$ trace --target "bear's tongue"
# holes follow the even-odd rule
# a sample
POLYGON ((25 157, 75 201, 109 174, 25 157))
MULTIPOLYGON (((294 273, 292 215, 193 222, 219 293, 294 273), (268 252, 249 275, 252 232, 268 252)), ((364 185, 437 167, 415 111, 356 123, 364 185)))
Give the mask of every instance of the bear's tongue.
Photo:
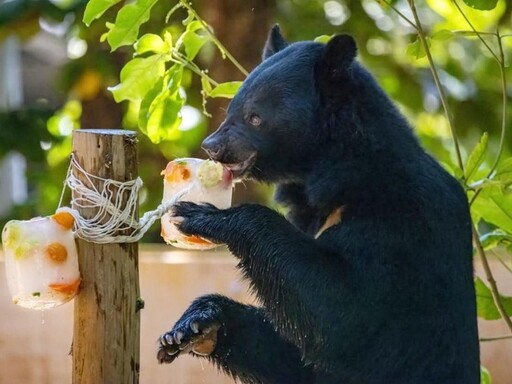
POLYGON ((243 178, 243 177, 252 166, 255 162, 256 158, 256 152, 254 152, 245 160, 241 162, 237 163, 223 163, 223 165, 227 168, 233 173, 233 178, 236 179, 234 180, 243 178))

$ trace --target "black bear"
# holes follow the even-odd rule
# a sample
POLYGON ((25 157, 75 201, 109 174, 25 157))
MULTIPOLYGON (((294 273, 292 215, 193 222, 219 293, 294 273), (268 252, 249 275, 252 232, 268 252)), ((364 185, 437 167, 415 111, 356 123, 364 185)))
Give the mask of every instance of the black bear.
POLYGON ((220 211, 211 205, 180 202, 172 210, 183 232, 227 244, 263 306, 247 306, 214 293, 195 300, 170 331, 161 336, 158 357, 161 363, 171 363, 178 355, 189 352, 206 357, 243 383, 394 384, 479 384, 479 352, 473 272, 470 215, 463 189, 419 144, 409 124, 365 68, 357 61, 355 40, 346 34, 333 37, 327 44, 312 42, 286 43, 277 26, 272 29, 264 49, 262 62, 247 78, 228 108, 225 122, 202 143, 209 156, 231 168, 236 176, 277 184, 276 199, 289 208, 288 220, 272 209, 251 203, 220 211))

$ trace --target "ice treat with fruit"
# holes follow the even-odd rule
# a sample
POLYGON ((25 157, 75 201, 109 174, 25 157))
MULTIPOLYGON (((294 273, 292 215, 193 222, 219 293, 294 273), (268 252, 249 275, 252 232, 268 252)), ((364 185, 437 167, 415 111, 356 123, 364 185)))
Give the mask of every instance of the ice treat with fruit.
MULTIPOLYGON (((209 160, 190 158, 181 158, 169 162, 163 172, 164 182, 163 202, 178 198, 178 201, 189 201, 197 203, 210 203, 220 209, 229 208, 231 204, 232 190, 232 172, 219 163, 209 160)), ((161 217, 161 235, 167 243, 181 248, 202 250, 213 248, 219 245, 197 236, 189 236, 180 232, 168 212, 161 217)))
POLYGON ((7 282, 14 303, 23 307, 34 309, 45 309, 55 307, 65 303, 72 299, 77 292, 80 284, 80 276, 75 241, 72 229, 74 222, 74 218, 69 212, 62 210, 52 216, 35 218, 25 221, 11 220, 5 226, 2 233, 2 241, 4 252, 7 282))

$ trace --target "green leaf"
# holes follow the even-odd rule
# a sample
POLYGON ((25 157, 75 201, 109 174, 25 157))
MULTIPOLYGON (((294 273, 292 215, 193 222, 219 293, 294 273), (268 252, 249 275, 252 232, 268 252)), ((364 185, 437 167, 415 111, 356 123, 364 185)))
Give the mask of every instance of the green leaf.
POLYGON ((170 48, 166 42, 159 36, 155 34, 145 34, 134 44, 135 54, 139 55, 150 52, 157 53, 165 53, 170 51, 170 48))
POLYGON ((450 31, 452 30, 443 29, 434 33, 431 37, 432 40, 443 41, 451 39, 454 36, 454 32, 450 31))
POLYGON ((487 222, 496 226, 508 233, 512 235, 512 194, 507 192, 502 188, 498 186, 489 186, 482 190, 479 195, 473 203, 471 208, 474 215, 480 217, 487 222))
POLYGON ((186 31, 182 34, 177 45, 179 46, 184 45, 187 59, 192 60, 194 59, 200 50, 209 40, 209 38, 205 31, 203 26, 200 22, 196 20, 189 23, 187 25, 186 31))
POLYGON ((228 82, 222 83, 218 85, 210 92, 209 97, 216 98, 216 97, 233 98, 236 93, 242 84, 244 82, 238 81, 231 81, 233 82, 228 82))
MULTIPOLYGON (((475 285, 477 304, 477 315, 482 318, 486 320, 497 320, 501 318, 501 316, 494 302, 491 291, 478 276, 475 280, 475 285)), ((507 297, 500 295, 500 300, 505 309, 506 312, 509 316, 512 315, 512 297, 507 297)))
POLYGON ((147 93, 164 73, 165 69, 165 60, 163 55, 153 55, 146 58, 135 58, 128 62, 123 68, 120 75, 121 80, 120 84, 109 88, 113 95, 117 103, 124 100, 139 101, 143 99, 147 93))
POLYGON ((83 18, 83 22, 88 26, 92 23, 92 21, 100 17, 110 8, 122 0, 91 0, 87 2, 87 3, 83 18))
POLYGON ((463 0, 466 5, 474 9, 488 11, 493 9, 496 7, 498 0, 463 0))
POLYGON ((504 185, 508 185, 512 184, 512 156, 501 161, 497 168, 494 180, 501 181, 504 185))
POLYGON ((454 177, 459 180, 462 179, 463 174, 462 171, 456 164, 439 161, 443 168, 454 177))
POLYGON ((512 234, 508 234, 503 231, 498 229, 480 236, 480 241, 485 251, 496 247, 502 245, 512 245, 512 234))
MULTIPOLYGON (((425 57, 426 53, 422 43, 419 38, 418 36, 415 41, 413 43, 409 44, 406 51, 407 55, 416 59, 420 59, 425 57)), ((426 40, 429 47, 431 46, 431 43, 430 38, 427 37, 426 40)))
POLYGON ((491 376, 489 372, 484 366, 480 366, 480 384, 492 384, 491 376))
POLYGON ((212 86, 208 79, 204 77, 201 77, 201 81, 202 89, 203 91, 206 96, 209 96, 212 90, 212 86))
POLYGON ((467 161, 465 166, 464 173, 466 181, 469 181, 474 174, 478 169, 485 159, 487 154, 488 142, 488 133, 484 132, 481 137, 479 141, 475 147, 472 151, 467 161))
POLYGON ((134 2, 124 6, 118 13, 114 25, 107 34, 107 40, 113 50, 114 50, 123 45, 129 45, 135 42, 137 38, 140 26, 149 19, 151 8, 155 5, 158 0, 135 0, 134 2))
POLYGON ((332 35, 319 35, 321 36, 317 36, 314 40, 314 42, 319 42, 325 44, 334 36, 332 35))
POLYGON ((150 139, 154 143, 158 143, 164 140, 175 140, 179 138, 181 133, 178 129, 181 123, 180 111, 186 101, 180 89, 181 81, 183 74, 183 66, 176 64, 166 72, 164 77, 157 82, 142 101, 139 113, 139 124, 141 129, 150 139))

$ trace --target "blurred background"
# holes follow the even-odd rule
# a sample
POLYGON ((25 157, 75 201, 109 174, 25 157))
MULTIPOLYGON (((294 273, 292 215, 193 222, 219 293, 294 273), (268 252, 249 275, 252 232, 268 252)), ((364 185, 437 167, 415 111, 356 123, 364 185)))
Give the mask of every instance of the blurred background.
MULTIPOLYGON (((107 88, 118 84, 120 69, 133 55, 132 47, 123 47, 113 52, 99 37, 106 31, 105 20, 111 20, 119 8, 114 7, 88 28, 81 22, 86 0, 0 0, 0 157, 2 161, 0 187, 0 218, 5 220, 11 217, 25 218, 52 213, 56 208, 69 158, 71 131, 78 128, 123 128, 137 130, 136 106, 131 103, 116 103, 107 88)), ((340 32, 352 34, 358 42, 360 59, 397 103, 415 127, 424 144, 442 162, 453 163, 453 153, 448 127, 426 59, 419 59, 407 48, 416 38, 414 30, 391 10, 383 8, 377 1, 317 0, 257 0, 246 1, 211 0, 193 2, 198 12, 212 26, 217 37, 243 66, 250 70, 260 62, 262 48, 270 26, 278 22, 289 41, 304 40, 340 32)), ((498 65, 475 38, 462 36, 445 40, 432 40, 431 48, 448 95, 457 131, 464 148, 471 150, 484 130, 489 132, 491 152, 496 147, 501 120, 501 89, 498 65)), ((186 69, 183 83, 187 98, 181 127, 173 139, 154 144, 140 133, 140 174, 146 184, 141 197, 141 212, 154 208, 161 198, 161 171, 169 159, 186 156, 205 156, 199 148, 200 141, 223 120, 227 99, 210 99, 206 108, 213 117, 208 119, 202 113, 199 78, 186 69)), ((467 24, 457 15, 449 0, 418 2, 419 11, 426 29, 434 32, 442 30, 468 30, 467 24)), ((243 80, 244 76, 215 50, 205 47, 196 59, 216 82, 243 80)), ((504 35, 511 27, 511 3, 500 0, 494 11, 471 14, 476 27, 484 31, 499 25, 504 35)), ((142 32, 158 33, 165 27, 177 33, 183 29, 182 20, 186 15, 183 10, 174 13, 168 24, 163 23, 171 5, 166 2, 158 2, 152 10, 150 21, 142 26, 142 32)), ((237 189, 236 201, 267 201, 272 192, 266 187, 250 185, 237 189)), ((143 240, 150 242, 160 241, 156 229, 143 240)), ((403 0, 396 5, 407 13, 407 4, 403 0)), ((504 39, 506 52, 512 45, 512 39, 504 39)), ((507 140, 506 152, 510 152, 512 140, 507 140)), ((509 113, 507 126, 512 119, 509 113)), ((495 41, 488 41, 495 48, 495 41)))
MULTIPOLYGON (((0 225, 13 218, 24 219, 53 213, 57 207, 69 161, 72 130, 80 128, 121 128, 137 130, 137 106, 132 103, 116 103, 107 88, 118 84, 120 70, 133 54, 131 46, 112 51, 100 38, 105 32, 105 20, 111 20, 119 7, 114 7, 87 29, 81 21, 87 0, 0 0, 0 225)), ((336 33, 349 33, 357 39, 360 59, 369 69, 411 122, 426 148, 444 164, 454 164, 454 153, 448 125, 426 59, 420 58, 411 46, 416 39, 415 31, 394 12, 373 0, 195 0, 192 5, 212 27, 217 37, 248 71, 258 65, 268 30, 277 21, 289 41, 303 40, 336 33)), ((498 65, 474 36, 441 37, 431 40, 431 49, 445 87, 464 154, 471 150, 484 131, 490 132, 490 154, 497 149, 501 119, 501 85, 498 65)), ((156 253, 142 250, 141 280, 142 290, 156 298, 164 286, 173 310, 157 306, 149 310, 159 333, 166 322, 168 327, 196 294, 215 291, 252 301, 235 270, 234 261, 223 251, 206 263, 206 256, 190 254, 183 259, 168 251, 170 256, 159 261, 166 267, 159 269, 156 253), (182 272, 191 278, 182 282, 178 277, 182 272)), ((71 329, 69 308, 45 319, 12 306, 4 293, 0 306, 0 350, 6 364, 14 368, 10 377, 2 367, 0 383, 44 383, 67 382, 69 367, 66 347, 59 346, 59 356, 34 366, 32 353, 41 355, 52 342, 48 337, 48 330, 64 330, 58 341, 65 345, 71 329), (25 351, 30 342, 19 342, 16 337, 35 338, 39 346, 29 354, 25 351)), ((161 171, 170 159, 187 156, 204 157, 199 147, 200 141, 223 121, 227 99, 210 99, 206 107, 212 118, 203 115, 200 80, 186 69, 182 85, 188 99, 182 111, 183 121, 173 139, 154 144, 140 133, 139 172, 145 184, 140 197, 141 213, 154 208, 161 202, 161 171)), ((155 368, 153 352, 155 333, 143 348, 143 372, 145 357, 152 376, 142 376, 142 383, 196 383, 233 382, 220 375, 215 380, 206 364, 190 359, 180 368, 155 368)), ((433 32, 447 30, 468 30, 468 26, 456 11, 450 0, 417 1, 417 6, 426 30, 433 32)), ((493 32, 498 25, 503 35, 512 32, 512 2, 500 0, 494 11, 473 13, 465 9, 478 30, 493 32)), ((244 76, 215 50, 204 48, 195 60, 218 82, 243 80, 244 76)), ((173 4, 161 1, 152 9, 150 21, 142 26, 142 31, 157 33, 166 28, 178 34, 184 27, 182 23, 185 13, 175 12, 166 25, 165 16, 173 4)), ((510 383, 499 367, 512 358, 511 341, 503 341, 485 348, 488 363, 495 364, 495 383, 510 383)), ((236 188, 235 203, 250 201, 271 204, 272 188, 248 182, 236 188)), ((157 225, 142 240, 148 243, 162 243, 157 225)), ((407 1, 395 1, 397 8, 409 16, 407 1)), ((512 294, 510 279, 503 278, 503 293, 512 294)), ((512 41, 504 38, 504 49, 508 61, 512 41)), ((511 155, 512 139, 505 142, 505 155, 511 155)), ((512 116, 509 112, 506 124, 510 127, 512 116)), ((489 38, 489 44, 496 49, 497 43, 489 38)), ((499 329, 486 325, 496 335, 499 329)))

